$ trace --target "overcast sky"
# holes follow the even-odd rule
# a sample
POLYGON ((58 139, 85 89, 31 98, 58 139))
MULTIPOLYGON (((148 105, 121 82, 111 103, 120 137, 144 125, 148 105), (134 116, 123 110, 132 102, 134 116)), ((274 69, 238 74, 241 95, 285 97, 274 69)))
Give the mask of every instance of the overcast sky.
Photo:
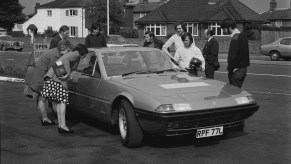
MULTIPOLYGON (((269 10, 270 6, 270 1, 272 0, 239 0, 243 3, 250 8, 258 13, 261 13, 265 11, 269 10)), ((44 4, 52 1, 54 0, 19 0, 20 4, 22 4, 25 8, 23 9, 23 13, 26 14, 32 14, 34 11, 35 2, 36 3, 44 4)), ((290 6, 290 0, 276 0, 277 4, 277 8, 289 8, 290 6)), ((152 0, 148 0, 150 1, 152 0)))

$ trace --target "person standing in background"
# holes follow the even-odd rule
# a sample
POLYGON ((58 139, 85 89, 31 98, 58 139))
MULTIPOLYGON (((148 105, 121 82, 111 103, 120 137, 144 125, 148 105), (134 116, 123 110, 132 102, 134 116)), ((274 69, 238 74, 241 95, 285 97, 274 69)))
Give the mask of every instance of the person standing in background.
POLYGON ((228 56, 227 61, 228 65, 227 67, 228 73, 229 83, 240 88, 241 88, 246 76, 247 72, 247 67, 250 66, 249 52, 248 41, 246 34, 240 32, 237 28, 236 22, 231 18, 226 18, 221 21, 221 27, 225 33, 229 34, 231 38, 231 43, 230 41, 228 56))
POLYGON ((204 32, 204 36, 207 40, 207 41, 204 47, 203 52, 203 56, 205 60, 206 64, 205 65, 205 75, 207 78, 214 79, 214 73, 219 67, 218 59, 219 45, 217 41, 213 36, 214 35, 214 31, 210 29, 206 29, 204 32))
POLYGON ((60 27, 58 35, 57 35, 51 40, 49 49, 51 49, 57 47, 57 46, 59 42, 60 41, 65 39, 69 37, 69 27, 64 25, 60 27))
POLYGON ((145 34, 145 40, 143 46, 144 47, 150 47, 155 48, 162 49, 164 43, 161 40, 157 39, 152 31, 147 31, 145 34))
POLYGON ((107 44, 105 36, 102 34, 101 33, 101 28, 100 24, 99 24, 95 22, 96 23, 93 23, 90 30, 91 30, 91 33, 86 36, 85 41, 85 45, 88 47, 86 48, 99 47, 107 47, 107 44))
MULTIPOLYGON (((176 29, 176 34, 172 35, 166 42, 163 46, 162 49, 165 53, 171 57, 172 57, 172 56, 169 51, 169 49, 172 45, 175 51, 180 47, 184 47, 184 44, 181 38, 182 35, 186 32, 187 32, 186 26, 183 21, 179 21, 174 24, 175 31, 176 29)), ((192 36, 193 40, 192 44, 195 46, 195 42, 193 37, 192 36)))

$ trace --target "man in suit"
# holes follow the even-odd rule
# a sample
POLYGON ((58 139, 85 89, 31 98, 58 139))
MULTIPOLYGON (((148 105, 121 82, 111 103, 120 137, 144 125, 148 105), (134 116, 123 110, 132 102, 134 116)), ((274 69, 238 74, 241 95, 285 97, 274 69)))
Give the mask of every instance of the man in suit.
POLYGON ((245 33, 239 31, 237 27, 236 22, 231 18, 226 18, 221 21, 221 27, 225 33, 229 34, 231 38, 231 42, 230 42, 227 61, 228 65, 227 67, 228 73, 229 82, 230 84, 238 87, 241 88, 247 74, 247 67, 250 66, 249 50, 248 43, 248 39, 245 33))
POLYGON ((205 67, 205 75, 207 78, 214 79, 214 73, 219 67, 218 58, 219 46, 217 40, 213 37, 214 33, 214 31, 210 29, 206 29, 204 32, 204 36, 207 40, 207 41, 203 50, 203 57, 204 57, 206 62, 205 67))
POLYGON ((51 49, 57 47, 58 44, 60 40, 62 40, 66 39, 69 35, 69 27, 64 25, 60 27, 58 35, 57 35, 52 39, 50 43, 50 48, 48 49, 51 49))
POLYGON ((162 48, 164 44, 161 40, 157 39, 152 31, 146 31, 145 36, 145 43, 144 41, 143 47, 150 47, 155 48, 162 49, 162 48))

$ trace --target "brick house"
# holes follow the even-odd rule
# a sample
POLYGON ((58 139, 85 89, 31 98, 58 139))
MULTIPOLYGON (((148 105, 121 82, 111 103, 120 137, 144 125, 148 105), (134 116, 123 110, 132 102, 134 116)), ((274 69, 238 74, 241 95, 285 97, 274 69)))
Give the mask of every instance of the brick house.
POLYGON ((277 8, 277 4, 276 0, 271 0, 270 4, 270 8, 269 10, 264 12, 260 14, 261 16, 262 17, 270 21, 270 25, 272 26, 281 27, 291 27, 291 2, 290 0, 290 4, 289 8, 277 8))
POLYGON ((263 18, 257 13, 242 3, 238 0, 170 0, 154 10, 143 17, 135 21, 138 26, 138 32, 139 36, 143 36, 145 31, 148 30, 154 31, 157 37, 164 40, 166 37, 171 35, 175 33, 173 26, 174 23, 179 20, 182 20, 186 23, 188 32, 192 33, 196 40, 203 39, 203 30, 209 27, 215 30, 215 37, 223 37, 225 36, 219 24, 221 20, 225 18, 230 17, 236 20, 239 29, 243 30, 244 25, 247 23, 259 23, 259 24, 267 22, 267 20, 263 18))

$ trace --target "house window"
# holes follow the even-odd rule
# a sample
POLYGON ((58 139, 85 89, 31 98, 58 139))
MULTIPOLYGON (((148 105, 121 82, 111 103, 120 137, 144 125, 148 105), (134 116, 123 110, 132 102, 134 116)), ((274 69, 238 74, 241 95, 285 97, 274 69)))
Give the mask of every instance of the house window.
POLYGON ((47 10, 47 16, 52 16, 52 10, 47 10))
POLYGON ((70 36, 75 37, 79 36, 78 35, 78 27, 74 26, 70 26, 70 36))
POLYGON ((214 31, 214 35, 217 36, 223 36, 227 34, 224 34, 223 30, 218 23, 210 23, 209 25, 208 23, 208 28, 212 29, 214 31))
POLYGON ((281 27, 282 25, 282 21, 275 21, 275 26, 277 27, 281 27))
POLYGON ((77 10, 71 10, 73 9, 69 10, 66 10, 66 16, 77 16, 78 14, 77 10))
POLYGON ((186 26, 187 32, 191 33, 193 36, 198 36, 198 23, 186 23, 186 26))
POLYGON ((156 37, 157 36, 166 36, 166 25, 164 24, 146 24, 145 29, 144 33, 145 32, 148 31, 153 31, 156 37))

